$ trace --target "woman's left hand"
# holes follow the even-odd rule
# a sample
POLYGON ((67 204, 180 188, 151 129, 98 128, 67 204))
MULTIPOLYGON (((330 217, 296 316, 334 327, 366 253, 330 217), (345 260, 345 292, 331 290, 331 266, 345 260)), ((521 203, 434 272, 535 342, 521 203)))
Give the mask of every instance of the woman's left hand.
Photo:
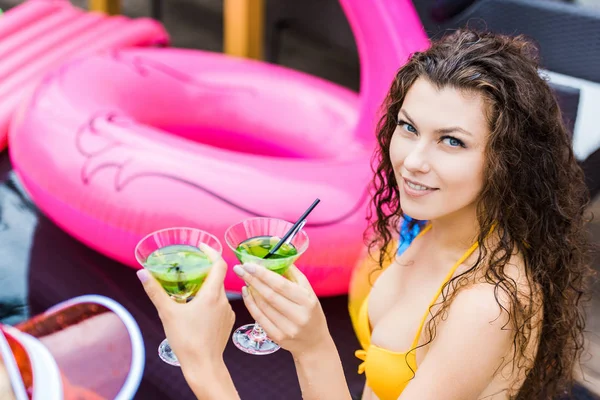
POLYGON ((227 298, 223 284, 227 269, 227 265, 217 251, 203 244, 199 247, 212 259, 214 263, 202 287, 193 299, 185 304, 179 304, 172 300, 156 280, 144 269, 138 271, 138 276, 148 296, 156 308, 163 325, 165 333, 170 345, 177 356, 185 373, 187 365, 195 365, 201 362, 206 362, 209 368, 223 361, 223 352, 230 337, 235 317, 233 310, 227 298))
POLYGON ((302 272, 292 265, 285 274, 287 278, 256 264, 247 263, 242 266, 238 265, 234 266, 234 272, 244 280, 247 286, 242 289, 244 302, 251 315, 260 324, 271 339, 285 349, 296 355, 310 352, 331 341, 325 317, 319 301, 308 280, 302 272))
POLYGON ((202 287, 193 299, 185 304, 179 304, 170 298, 158 282, 144 269, 138 271, 138 276, 148 296, 156 308, 163 325, 169 343, 180 362, 182 371, 186 380, 198 399, 218 399, 239 400, 239 396, 232 381, 223 359, 223 353, 230 336, 235 316, 227 298, 223 284, 227 269, 226 264, 219 253, 203 243, 200 248, 214 262, 202 287))

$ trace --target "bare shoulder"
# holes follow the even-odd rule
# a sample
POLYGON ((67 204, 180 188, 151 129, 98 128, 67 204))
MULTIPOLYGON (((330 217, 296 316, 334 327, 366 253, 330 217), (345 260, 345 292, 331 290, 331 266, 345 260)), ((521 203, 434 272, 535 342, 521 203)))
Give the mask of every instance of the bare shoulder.
POLYGON ((543 318, 543 302, 542 291, 527 270, 523 256, 517 253, 512 255, 506 264, 496 266, 492 263, 473 281, 472 285, 457 293, 455 305, 459 313, 473 312, 479 314, 479 320, 473 320, 474 324, 484 324, 486 318, 497 317, 491 325, 501 329, 502 333, 496 332, 496 340, 506 344, 505 340, 509 338, 509 345, 503 357, 504 363, 498 367, 496 378, 499 382, 498 386, 511 386, 510 381, 518 387, 522 384, 528 371, 533 365, 537 351, 543 318), (516 357, 520 360, 515 360, 515 346, 519 349, 516 357), (518 362, 519 368, 513 368, 514 361, 518 362))
MULTIPOLYGON (((428 351, 421 361, 414 383, 407 388, 407 393, 412 393, 415 398, 423 398, 422 393, 431 393, 427 398, 480 398, 482 393, 489 394, 506 391, 517 378, 508 368, 503 375, 504 369, 511 361, 515 332, 513 328, 511 316, 511 295, 491 280, 478 280, 472 279, 461 286, 451 295, 444 311, 433 314, 442 316, 434 331, 435 335, 428 345, 428 351), (430 382, 437 382, 434 387, 430 382)), ((514 282, 527 282, 519 278, 519 267, 517 259, 503 274, 509 274, 514 282)))
MULTIPOLYGON (((460 324, 472 331, 481 331, 481 329, 492 328, 500 329, 511 321, 507 311, 510 304, 508 297, 503 291, 499 291, 495 285, 485 282, 479 282, 461 289, 453 298, 449 308, 446 320, 452 324, 460 324)), ((443 329, 446 321, 439 326, 443 329)))
POLYGON ((494 294, 494 300, 508 310, 515 306, 528 308, 541 306, 542 300, 541 295, 541 291, 527 271, 523 256, 519 253, 515 253, 510 257, 509 261, 505 264, 486 263, 486 268, 482 268, 473 281, 473 285, 472 289, 481 293, 482 296, 485 291, 493 290, 494 294))
MULTIPOLYGON (((533 281, 528 275, 522 255, 514 254, 507 263, 497 267, 491 264, 488 270, 484 268, 466 284, 456 289, 456 293, 452 297, 447 313, 439 327, 443 330, 446 324, 460 324, 477 330, 486 331, 491 334, 495 331, 493 339, 504 342, 510 337, 511 344, 517 326, 521 323, 518 317, 528 319, 532 322, 541 320, 541 307, 542 301, 533 281)), ((526 339, 534 339, 535 332, 532 336, 526 339)))

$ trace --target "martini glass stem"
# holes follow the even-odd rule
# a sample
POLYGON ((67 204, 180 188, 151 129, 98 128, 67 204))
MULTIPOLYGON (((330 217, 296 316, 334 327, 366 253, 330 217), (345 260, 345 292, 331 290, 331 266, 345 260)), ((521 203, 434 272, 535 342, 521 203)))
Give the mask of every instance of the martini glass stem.
POLYGON ((262 341, 267 338, 267 334, 266 333, 263 329, 258 322, 255 321, 254 326, 250 334, 252 340, 259 342, 262 341))

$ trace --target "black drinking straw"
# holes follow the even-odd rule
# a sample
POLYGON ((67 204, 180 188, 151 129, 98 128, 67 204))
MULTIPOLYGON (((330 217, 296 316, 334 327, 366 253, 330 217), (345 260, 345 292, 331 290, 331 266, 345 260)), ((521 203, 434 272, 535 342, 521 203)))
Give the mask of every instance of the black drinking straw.
POLYGON ((300 225, 312 211, 317 205, 321 200, 317 198, 305 212, 301 216, 284 236, 269 252, 268 254, 263 257, 263 259, 267 259, 271 257, 288 239, 297 230, 300 225))

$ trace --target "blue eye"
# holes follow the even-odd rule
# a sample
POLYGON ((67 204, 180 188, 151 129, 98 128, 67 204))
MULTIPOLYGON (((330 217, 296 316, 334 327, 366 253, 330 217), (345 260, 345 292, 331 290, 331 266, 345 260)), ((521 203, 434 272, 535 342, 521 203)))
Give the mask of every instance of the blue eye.
POLYGON ((443 141, 447 144, 452 147, 461 147, 465 148, 466 147, 463 141, 461 141, 461 140, 451 136, 444 136, 440 139, 443 141))
POLYGON ((398 120, 398 121, 397 125, 402 127, 402 128, 408 132, 413 133, 417 133, 416 129, 410 124, 402 120, 398 120))

